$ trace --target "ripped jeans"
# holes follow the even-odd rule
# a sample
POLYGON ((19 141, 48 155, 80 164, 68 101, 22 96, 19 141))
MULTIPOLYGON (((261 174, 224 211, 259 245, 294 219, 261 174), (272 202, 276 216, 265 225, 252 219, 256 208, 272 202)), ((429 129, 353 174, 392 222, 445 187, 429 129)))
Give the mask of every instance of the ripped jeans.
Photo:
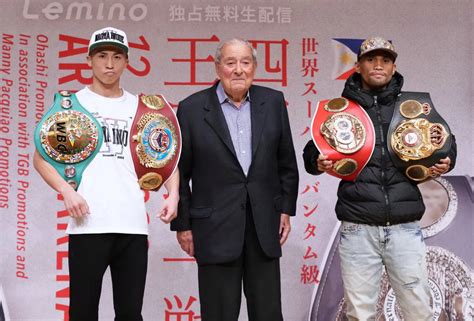
POLYGON ((375 320, 377 303, 381 278, 384 265, 389 278, 390 282, 406 321, 421 321, 433 319, 430 303, 431 296, 428 284, 426 258, 426 248, 418 221, 390 226, 374 226, 342 222, 340 233, 339 251, 341 262, 341 269, 344 286, 344 297, 346 302, 348 320, 375 320))

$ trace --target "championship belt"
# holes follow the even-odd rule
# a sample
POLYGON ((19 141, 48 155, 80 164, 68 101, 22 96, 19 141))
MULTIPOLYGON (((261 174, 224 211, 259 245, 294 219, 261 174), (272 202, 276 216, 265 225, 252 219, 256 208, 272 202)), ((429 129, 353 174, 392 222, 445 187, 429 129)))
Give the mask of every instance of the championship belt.
POLYGON ((140 187, 144 190, 150 190, 157 191, 167 180, 173 173, 177 166, 181 151, 181 135, 179 125, 175 114, 171 107, 162 95, 148 95, 140 94, 138 100, 138 106, 132 127, 132 134, 130 139, 130 143, 134 165, 140 187))
POLYGON ((55 94, 53 105, 45 115, 41 119, 36 128, 34 137, 37 150, 46 161, 50 163, 67 182, 76 190, 81 182, 82 173, 99 151, 103 141, 103 135, 101 126, 98 122, 85 108, 81 106, 75 94, 66 91, 62 91, 55 94))
POLYGON ((432 174, 429 168, 440 161, 439 160, 446 157, 451 147, 452 139, 449 127, 446 122, 436 111, 430 97, 429 93, 409 92, 402 92, 396 102, 395 109, 388 132, 388 147, 389 153, 394 164, 398 169, 404 172, 407 177, 414 181, 422 181, 430 177, 432 174))
POLYGON ((317 106, 311 127, 313 140, 320 153, 328 156, 328 160, 333 161, 333 168, 327 173, 344 180, 354 181, 358 175, 368 162, 373 152, 375 144, 375 133, 373 125, 368 115, 362 107, 355 102, 342 97, 329 100, 320 101, 317 106))

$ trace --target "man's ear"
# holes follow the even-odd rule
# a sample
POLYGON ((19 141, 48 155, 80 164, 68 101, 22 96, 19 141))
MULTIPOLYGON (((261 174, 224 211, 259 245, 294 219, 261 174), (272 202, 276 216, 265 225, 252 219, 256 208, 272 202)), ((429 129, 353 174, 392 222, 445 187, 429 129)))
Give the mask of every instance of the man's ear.
POLYGON ((393 64, 393 68, 392 77, 394 75, 397 69, 396 66, 396 64, 393 64))
POLYGON ((356 73, 360 73, 360 66, 359 62, 355 62, 354 67, 355 67, 355 71, 356 73))
POLYGON ((92 58, 89 54, 87 57, 87 63, 89 67, 92 67, 92 61, 91 63, 92 58))

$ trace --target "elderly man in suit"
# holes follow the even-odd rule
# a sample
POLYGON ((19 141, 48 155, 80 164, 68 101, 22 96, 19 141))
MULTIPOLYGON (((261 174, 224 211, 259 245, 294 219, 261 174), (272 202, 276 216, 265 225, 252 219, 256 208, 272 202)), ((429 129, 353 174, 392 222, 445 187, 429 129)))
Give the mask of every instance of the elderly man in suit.
POLYGON ((202 321, 237 321, 240 310, 242 282, 247 302, 249 321, 282 321, 279 258, 282 253, 281 247, 287 239, 290 231, 290 216, 295 215, 298 184, 298 170, 284 97, 281 92, 252 84, 257 65, 256 52, 249 42, 237 38, 221 43, 216 52, 215 67, 219 81, 212 87, 194 94, 180 102, 177 113, 182 132, 183 148, 179 166, 182 180, 177 218, 172 223, 172 230, 177 231, 177 239, 182 249, 197 260, 202 321))

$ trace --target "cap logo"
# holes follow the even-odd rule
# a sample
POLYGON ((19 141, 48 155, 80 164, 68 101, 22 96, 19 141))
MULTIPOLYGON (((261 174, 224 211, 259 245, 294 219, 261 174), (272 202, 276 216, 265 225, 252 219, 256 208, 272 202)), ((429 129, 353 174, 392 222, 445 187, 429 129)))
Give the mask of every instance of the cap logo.
POLYGON ((124 44, 124 37, 112 31, 105 31, 96 35, 95 36, 95 41, 108 40, 113 40, 118 41, 123 44, 124 44))

